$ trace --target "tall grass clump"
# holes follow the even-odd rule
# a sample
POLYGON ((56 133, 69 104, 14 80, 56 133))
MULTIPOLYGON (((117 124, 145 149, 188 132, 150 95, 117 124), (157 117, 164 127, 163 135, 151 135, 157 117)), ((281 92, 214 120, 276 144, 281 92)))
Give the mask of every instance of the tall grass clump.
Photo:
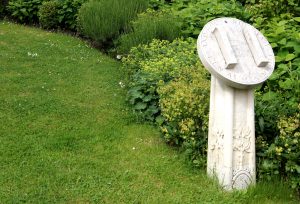
POLYGON ((160 12, 149 10, 146 12, 138 15, 138 18, 132 22, 132 30, 130 33, 122 35, 119 40, 119 52, 124 53, 128 53, 132 47, 136 47, 140 44, 148 44, 154 39, 173 41, 175 38, 179 37, 181 32, 179 23, 178 24, 175 16, 169 13, 165 12, 160 12))
POLYGON ((118 37, 121 33, 126 32, 129 28, 129 24, 132 19, 137 16, 137 13, 144 11, 148 5, 148 0, 91 0, 83 5, 79 11, 79 32, 95 41, 103 46, 108 43, 112 42, 112 40, 118 37))

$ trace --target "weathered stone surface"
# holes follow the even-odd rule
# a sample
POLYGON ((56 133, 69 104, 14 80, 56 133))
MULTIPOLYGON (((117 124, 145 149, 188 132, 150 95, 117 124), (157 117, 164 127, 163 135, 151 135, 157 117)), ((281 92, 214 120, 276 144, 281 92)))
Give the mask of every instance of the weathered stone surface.
POLYGON ((207 169, 209 175, 217 177, 221 185, 226 189, 245 189, 251 184, 255 184, 255 143, 254 108, 254 94, 253 87, 263 83, 272 73, 274 69, 275 63, 274 55, 271 47, 263 35, 253 27, 239 20, 231 18, 220 18, 212 21, 205 25, 198 38, 198 51, 200 59, 206 68, 212 73, 211 84, 209 127, 207 169))
POLYGON ((270 45, 264 36, 256 29, 252 26, 234 18, 218 18, 207 23, 199 35, 197 44, 199 57, 206 68, 213 74, 224 81, 228 85, 237 88, 250 88, 258 85, 264 82, 273 72, 275 64, 274 54, 270 45))

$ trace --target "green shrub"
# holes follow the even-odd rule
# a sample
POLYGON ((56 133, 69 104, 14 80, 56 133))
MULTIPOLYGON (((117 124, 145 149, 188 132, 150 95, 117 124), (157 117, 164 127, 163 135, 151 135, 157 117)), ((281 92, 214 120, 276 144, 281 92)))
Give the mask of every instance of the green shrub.
POLYGON ((8 4, 8 0, 0 0, 0 18, 4 17, 7 4, 8 4))
POLYGON ((298 0, 275 0, 277 1, 271 0, 246 0, 246 9, 252 14, 253 18, 257 18, 258 16, 265 17, 274 17, 281 14, 288 13, 292 13, 296 16, 299 16, 300 12, 300 6, 299 8, 300 1, 298 0))
POLYGON ((183 148, 190 158, 193 163, 198 166, 205 166, 205 160, 207 142, 208 124, 209 96, 209 81, 206 76, 206 72, 203 66, 198 63, 192 70, 191 67, 183 68, 182 72, 179 78, 165 84, 161 84, 158 92, 160 99, 159 103, 161 108, 161 113, 165 120, 163 124, 160 127, 167 142, 178 145, 183 145, 183 148))
POLYGON ((200 63, 196 51, 196 40, 189 38, 185 40, 181 39, 177 39, 172 42, 154 39, 149 45, 140 45, 131 49, 130 53, 127 57, 123 58, 124 69, 128 76, 128 99, 134 110, 139 113, 145 119, 149 121, 156 122, 160 127, 166 141, 170 144, 181 146, 186 153, 195 165, 201 166, 205 165, 205 157, 207 138, 207 134, 209 87, 208 75, 204 68, 200 63))
POLYGON ((180 36, 180 27, 175 17, 169 13, 163 12, 156 12, 149 10, 145 13, 139 14, 137 19, 132 22, 132 32, 121 36, 119 40, 120 44, 119 50, 123 53, 128 53, 131 47, 139 46, 137 45, 141 44, 145 44, 150 43, 154 39, 167 40, 171 41, 180 36))
POLYGON ((1 4, 0 5, 0 18, 4 16, 5 7, 1 4))
POLYGON ((250 15, 248 14, 240 3, 234 0, 200 0, 202 1, 194 0, 180 0, 174 2, 172 6, 172 11, 173 9, 174 14, 181 18, 182 24, 182 33, 186 36, 188 36, 197 38, 201 30, 206 23, 211 20, 218 17, 234 17, 246 21, 250 18, 250 15))
POLYGON ((58 12, 61 6, 61 5, 58 1, 54 0, 55 1, 49 1, 43 2, 41 6, 40 7, 38 15, 40 24, 43 28, 50 29, 59 27, 59 23, 58 12))
POLYGON ((122 33, 128 30, 130 21, 140 12, 146 9, 148 4, 147 0, 97 0, 92 0, 82 5, 79 11, 79 25, 82 33, 86 36, 92 39, 101 44, 106 43, 111 41, 117 37, 122 33))
POLYGON ((7 15, 7 8, 6 8, 8 4, 8 0, 0 0, 0 18, 2 18, 7 15))
POLYGON ((8 5, 7 8, 8 11, 10 16, 14 19, 21 23, 37 23, 38 21, 38 14, 39 8, 43 1, 44 0, 11 0, 8 5))
POLYGON ((288 15, 282 15, 266 21, 262 18, 257 18, 255 25, 257 27, 262 31, 272 45, 275 56, 276 64, 274 72, 268 80, 259 91, 257 95, 257 110, 256 114, 260 122, 258 132, 258 133, 273 139, 274 133, 277 129, 277 116, 288 116, 292 115, 297 111, 297 107, 300 100, 298 96, 300 95, 300 85, 299 80, 300 74, 300 52, 299 35, 300 27, 298 23, 300 19, 292 18, 288 15), (272 114, 276 111, 277 115, 272 114), (267 123, 263 121, 270 121, 267 123))
POLYGON ((157 10, 158 10, 165 6, 165 5, 169 5, 174 1, 172 0, 149 0, 149 5, 152 9, 157 10))
POLYGON ((77 26, 77 22, 78 12, 83 3, 87 1, 88 0, 62 0, 61 3, 61 7, 58 12, 58 17, 61 28, 64 28, 69 30, 76 31, 77 26))
POLYGON ((281 118, 278 123, 278 127, 280 131, 280 137, 276 138, 275 145, 276 145, 275 150, 277 156, 277 160, 279 160, 281 165, 278 169, 284 169, 287 177, 291 180, 291 187, 297 189, 300 193, 300 124, 300 103, 298 106, 298 112, 294 115, 287 118, 285 117, 281 118))
MULTIPOLYGON (((299 189, 299 185, 295 179, 299 175, 295 172, 298 168, 299 164, 291 161, 300 160, 299 154, 295 154, 294 150, 287 151, 283 145, 284 141, 288 146, 292 146, 291 140, 286 140, 282 136, 283 132, 289 132, 285 134, 290 134, 289 139, 293 138, 294 133, 290 132, 289 127, 285 127, 286 121, 293 120, 299 111, 300 95, 300 41, 299 34, 300 28, 299 23, 300 19, 288 14, 282 14, 270 19, 259 17, 255 19, 255 26, 262 31, 272 45, 275 56, 276 64, 274 72, 264 85, 256 93, 256 114, 257 156, 259 176, 268 179, 275 175, 279 175, 282 177, 288 176, 291 181, 291 186, 299 189), (284 154, 278 156, 278 152, 284 151, 284 154), (290 172, 293 168, 294 174, 290 172)), ((293 122, 291 122, 290 127, 293 127, 293 122)), ((294 132, 299 132, 299 129, 294 132)))
POLYGON ((280 175, 288 179, 290 182, 291 187, 299 191, 300 193, 300 125, 300 113, 299 115, 300 107, 299 103, 298 109, 298 113, 295 113, 295 115, 288 117, 281 117, 278 122, 277 126, 280 131, 280 135, 276 137, 274 142, 270 145, 264 153, 264 159, 263 159, 259 169, 260 177, 265 177, 270 178, 274 175, 280 175))
POLYGON ((182 67, 192 67, 199 61, 196 52, 196 41, 190 38, 185 41, 182 39, 175 40, 171 43, 165 40, 160 41, 156 39, 152 41, 149 45, 141 45, 132 48, 128 56, 122 59, 124 70, 127 75, 128 81, 128 102, 132 105, 134 110, 138 112, 144 118, 151 121, 160 120, 160 109, 158 103, 159 97, 157 93, 158 81, 166 82, 170 81, 180 76, 182 67))

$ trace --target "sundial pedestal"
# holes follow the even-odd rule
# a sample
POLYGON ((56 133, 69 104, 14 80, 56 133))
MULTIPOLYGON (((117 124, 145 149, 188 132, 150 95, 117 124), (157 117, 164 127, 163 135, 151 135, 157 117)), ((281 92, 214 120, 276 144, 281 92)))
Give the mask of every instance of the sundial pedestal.
POLYGON ((244 189, 249 185, 255 183, 255 138, 254 115, 254 93, 253 89, 248 89, 244 90, 231 87, 223 83, 223 81, 212 75, 211 84, 210 106, 209 125, 209 130, 207 155, 207 170, 209 175, 217 177, 221 185, 226 189, 244 189))
POLYGON ((256 171, 255 160, 255 132, 254 109, 254 87, 262 83, 270 76, 274 69, 275 63, 274 55, 271 47, 268 42, 262 34, 252 26, 237 19, 229 18, 218 18, 205 25, 198 38, 197 44, 199 57, 204 65, 211 73, 210 111, 209 116, 209 126, 207 156, 207 169, 208 175, 217 177, 221 186, 226 190, 239 189, 245 189, 251 184, 255 184, 256 171))

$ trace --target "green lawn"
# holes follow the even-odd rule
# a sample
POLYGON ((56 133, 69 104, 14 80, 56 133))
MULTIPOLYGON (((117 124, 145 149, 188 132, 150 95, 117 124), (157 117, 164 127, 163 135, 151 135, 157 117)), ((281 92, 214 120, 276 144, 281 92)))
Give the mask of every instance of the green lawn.
POLYGON ((66 35, 53 33, 0 21, 0 203, 191 203, 298 203, 292 192, 279 182, 261 183, 247 191, 228 193, 224 192, 211 180, 206 177, 205 170, 196 170, 189 166, 178 152, 164 144, 157 129, 148 125, 136 124, 134 116, 128 109, 124 101, 125 91, 118 83, 123 80, 119 63, 105 56, 78 39, 66 35))

